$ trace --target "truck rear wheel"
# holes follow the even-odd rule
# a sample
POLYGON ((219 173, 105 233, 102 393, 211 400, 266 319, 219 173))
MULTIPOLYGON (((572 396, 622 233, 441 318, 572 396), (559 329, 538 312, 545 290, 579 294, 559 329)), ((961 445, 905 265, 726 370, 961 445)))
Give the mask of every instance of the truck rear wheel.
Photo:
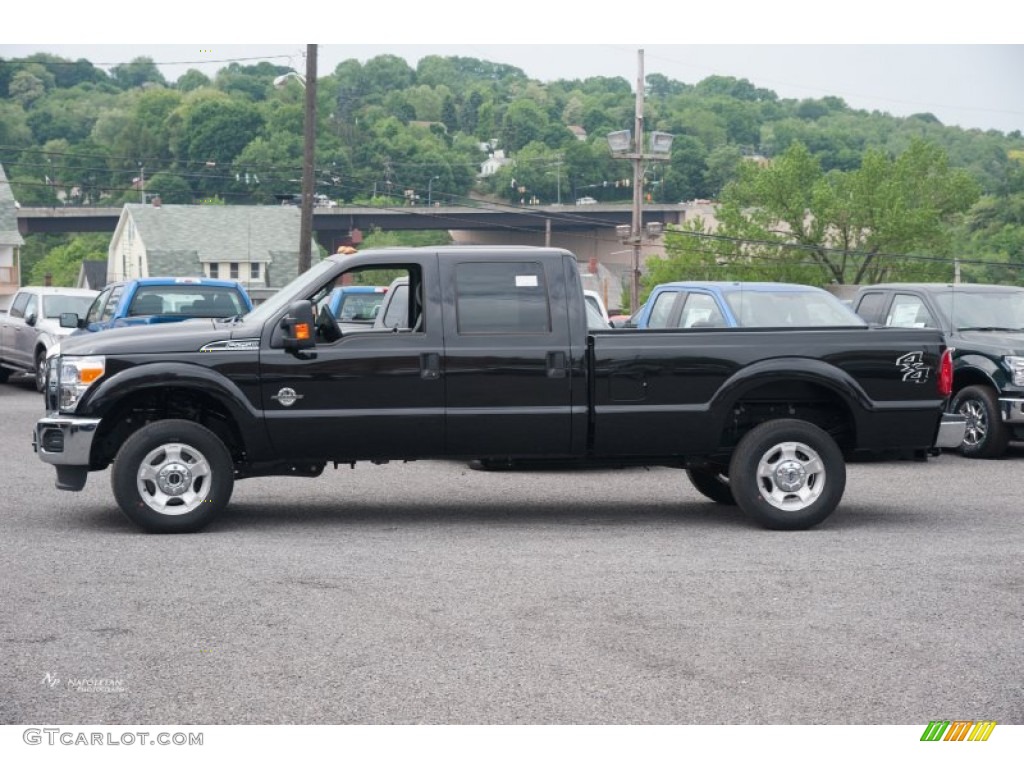
POLYGON ((228 504, 233 488, 233 464, 228 450, 214 433, 201 425, 185 420, 165 420, 149 424, 131 435, 119 451, 113 465, 111 480, 114 495, 123 513, 144 530, 155 533, 186 533, 201 530, 228 504))
POLYGON ((741 439, 734 452, 729 467, 730 487, 738 505, 757 522, 767 528, 779 530, 801 530, 811 528, 826 519, 839 504, 845 488, 846 470, 842 452, 828 433, 815 425, 801 420, 782 419, 766 422, 754 428, 741 439))
POLYGON ((1005 453, 1011 435, 1006 424, 1002 421, 997 396, 990 387, 974 385, 966 387, 955 395, 950 411, 964 415, 967 421, 964 438, 959 449, 963 456, 971 458, 998 458, 1005 453))
POLYGON ((735 506, 736 502, 728 478, 725 474, 712 468, 702 467, 693 467, 686 470, 689 479, 695 489, 710 500, 723 505, 735 506))

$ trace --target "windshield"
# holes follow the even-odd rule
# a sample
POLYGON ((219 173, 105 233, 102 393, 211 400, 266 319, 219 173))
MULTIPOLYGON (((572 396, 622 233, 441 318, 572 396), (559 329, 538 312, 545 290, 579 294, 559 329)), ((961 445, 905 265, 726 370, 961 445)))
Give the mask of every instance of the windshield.
POLYGON ((94 299, 94 296, 51 295, 43 297, 44 305, 44 316, 48 318, 59 318, 62 313, 74 313, 80 317, 84 317, 94 299))
POLYGON ((979 329, 994 329, 1017 330, 1024 329, 1024 289, 1017 291, 1000 292, 992 291, 966 291, 960 290, 936 294, 935 300, 947 323, 958 330, 979 329))
POLYGON ((221 318, 235 316, 245 311, 246 307, 238 290, 226 287, 184 284, 177 285, 153 285, 140 287, 135 294, 127 311, 128 316, 168 315, 168 316, 221 318))
POLYGON ((741 327, 771 327, 866 326, 865 322, 838 299, 825 291, 731 291, 726 294, 726 299, 741 327))
POLYGON ((324 259, 297 277, 260 305, 243 317, 246 322, 263 323, 296 300, 307 298, 312 291, 321 281, 324 275, 337 264, 330 259, 324 259))

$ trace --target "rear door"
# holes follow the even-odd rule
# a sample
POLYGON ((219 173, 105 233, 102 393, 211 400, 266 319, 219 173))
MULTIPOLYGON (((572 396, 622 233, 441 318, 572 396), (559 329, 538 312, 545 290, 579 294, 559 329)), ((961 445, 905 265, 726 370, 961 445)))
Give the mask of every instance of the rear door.
POLYGON ((487 260, 441 261, 441 278, 444 295, 446 409, 447 413, 445 446, 449 455, 470 457, 551 455, 571 452, 573 405, 568 301, 575 301, 582 311, 582 289, 578 296, 568 297, 561 259, 514 253, 488 254, 487 260))

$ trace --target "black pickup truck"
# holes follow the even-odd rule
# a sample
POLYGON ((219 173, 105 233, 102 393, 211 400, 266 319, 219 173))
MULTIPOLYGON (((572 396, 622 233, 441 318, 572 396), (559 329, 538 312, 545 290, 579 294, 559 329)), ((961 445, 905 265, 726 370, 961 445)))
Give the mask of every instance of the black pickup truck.
POLYGON ((854 310, 870 323, 888 327, 941 329, 952 354, 954 369, 954 389, 949 408, 967 419, 964 439, 958 448, 965 457, 996 458, 1004 455, 1010 439, 1024 440, 1024 287, 982 284, 891 283, 861 287, 852 302, 854 310))
POLYGON ((56 466, 58 489, 81 490, 89 473, 111 466, 112 491, 122 511, 140 527, 154 532, 183 532, 201 529, 228 503, 236 479, 265 475, 318 476, 327 464, 424 459, 570 459, 612 467, 656 465, 684 468, 699 492, 720 503, 737 504, 766 528, 803 529, 820 523, 837 507, 845 489, 845 456, 857 450, 918 449, 960 444, 964 419, 944 414, 952 366, 938 331, 852 328, 589 331, 576 257, 561 249, 518 247, 451 247, 376 250, 325 259, 255 310, 237 318, 194 320, 154 328, 120 329, 64 341, 49 361, 45 396, 49 414, 34 428, 33 443, 41 459, 56 466), (342 332, 325 303, 335 285, 386 284, 401 276, 408 280, 407 320, 401 327, 342 332))

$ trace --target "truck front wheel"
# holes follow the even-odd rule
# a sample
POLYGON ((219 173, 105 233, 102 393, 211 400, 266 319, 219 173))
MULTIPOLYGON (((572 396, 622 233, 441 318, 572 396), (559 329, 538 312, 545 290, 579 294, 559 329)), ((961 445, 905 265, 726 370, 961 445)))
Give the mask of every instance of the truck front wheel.
POLYGON ((112 468, 111 479, 114 495, 123 513, 144 530, 155 533, 187 533, 201 530, 227 505, 233 490, 233 466, 229 452, 221 441, 212 431, 194 422, 183 420, 165 420, 149 424, 131 435, 118 452, 112 468))
POLYGON ((826 519, 839 504, 845 488, 846 470, 842 452, 828 433, 815 425, 801 420, 782 419, 766 422, 754 428, 741 439, 732 456, 729 471, 730 487, 738 505, 757 522, 767 528, 779 530, 801 530, 811 528, 826 519))
POLYGON ((997 396, 990 387, 974 385, 966 387, 955 395, 950 411, 964 415, 967 423, 964 437, 959 450, 963 456, 971 458, 997 458, 1005 453, 1010 436, 1008 427, 1001 419, 997 396))

